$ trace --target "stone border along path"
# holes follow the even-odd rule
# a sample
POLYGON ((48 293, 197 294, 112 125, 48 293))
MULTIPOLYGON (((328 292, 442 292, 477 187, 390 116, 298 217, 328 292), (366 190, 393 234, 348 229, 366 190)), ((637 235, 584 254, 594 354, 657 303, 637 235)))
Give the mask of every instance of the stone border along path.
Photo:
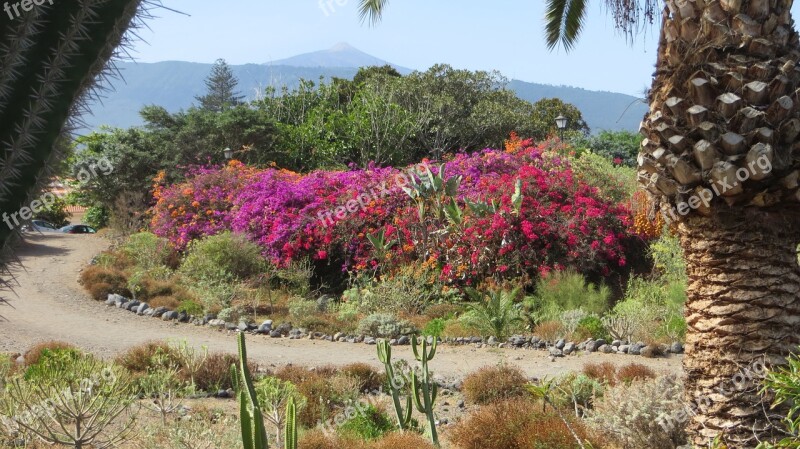
MULTIPOLYGON (((195 320, 195 326, 180 324, 194 319, 173 311, 154 309, 117 296, 110 296, 106 308, 89 298, 77 281, 80 271, 99 253, 108 248, 109 242, 98 236, 82 235, 43 234, 30 236, 17 253, 26 270, 15 269, 15 276, 19 284, 9 306, 0 306, 0 351, 21 353, 34 344, 50 340, 62 340, 109 359, 133 346, 152 340, 186 340, 195 347, 206 346, 211 351, 236 352, 235 332, 244 331, 274 336, 252 336, 248 350, 252 359, 267 368, 290 364, 313 366, 362 362, 381 368, 374 345, 377 340, 370 337, 309 333, 285 325, 272 329, 272 323, 266 322, 258 327, 216 321, 210 316, 195 320)), ((471 338, 452 339, 440 347, 432 367, 440 377, 458 379, 484 366, 508 363, 519 367, 531 378, 551 377, 569 371, 578 371, 587 363, 609 362, 620 365, 636 362, 660 372, 680 374, 682 356, 671 352, 682 352, 679 346, 667 348, 645 347, 641 344, 624 345, 620 342, 590 341, 578 343, 561 341, 550 347, 536 338, 514 336, 507 343, 471 338), (666 356, 657 358, 635 357, 630 354, 654 355, 659 350, 665 351, 666 356)), ((410 361, 414 358, 409 348, 403 349, 408 340, 400 337, 396 357, 410 361)))

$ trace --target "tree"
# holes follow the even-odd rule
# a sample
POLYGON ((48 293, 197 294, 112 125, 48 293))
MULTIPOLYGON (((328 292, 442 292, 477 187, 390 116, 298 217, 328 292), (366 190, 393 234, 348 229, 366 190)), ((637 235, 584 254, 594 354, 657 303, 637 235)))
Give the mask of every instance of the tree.
POLYGON ((566 117, 568 121, 566 130, 576 132, 584 136, 588 135, 590 129, 584 120, 579 109, 573 105, 565 102, 557 98, 546 98, 540 100, 533 104, 533 129, 530 136, 537 140, 541 140, 553 135, 557 135, 558 131, 556 124, 556 118, 560 115, 566 117))
MULTIPOLYGON (((798 34, 793 27, 790 0, 735 2, 704 2, 665 0, 656 71, 649 97, 650 108, 642 129, 645 136, 639 158, 639 181, 668 219, 677 222, 689 278, 686 309, 687 343, 684 361, 686 398, 694 407, 687 426, 692 444, 705 445, 718 437, 730 448, 752 448, 760 441, 774 441, 779 427, 780 414, 770 415, 749 367, 762 360, 781 365, 800 342, 796 327, 800 319, 800 268, 796 255, 800 206, 800 147, 795 142, 800 133, 800 99, 795 93, 800 83, 800 72, 794 68, 800 59, 798 34)), ((587 14, 586 0, 548 0, 546 34, 548 46, 574 47, 587 14)), ((605 0, 618 27, 630 39, 642 23, 655 19, 659 0, 625 1, 605 0)), ((362 18, 378 20, 387 2, 362 0, 362 18)))
POLYGON ((201 109, 213 112, 221 112, 241 104, 245 96, 238 95, 237 88, 239 82, 224 59, 218 59, 215 63, 208 78, 205 80, 207 91, 205 95, 196 97, 200 104, 201 109))

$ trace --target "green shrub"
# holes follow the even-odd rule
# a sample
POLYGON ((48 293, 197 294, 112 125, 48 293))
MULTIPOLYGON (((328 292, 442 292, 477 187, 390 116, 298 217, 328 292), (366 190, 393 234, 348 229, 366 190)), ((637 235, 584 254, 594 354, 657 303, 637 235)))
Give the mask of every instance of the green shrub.
POLYGON ((654 263, 654 268, 658 274, 662 277, 672 281, 687 281, 686 270, 686 266, 678 236, 672 236, 669 232, 662 232, 661 237, 650 244, 649 251, 651 257, 654 263))
POLYGON ((44 204, 45 207, 40 210, 34 215, 33 219, 43 220, 52 223, 58 227, 62 227, 69 224, 71 215, 67 209, 68 205, 65 200, 57 196, 56 195, 52 202, 44 204))
POLYGON ((187 314, 191 316, 200 316, 204 313, 203 307, 195 302, 190 300, 186 300, 181 302, 179 306, 177 307, 176 311, 180 313, 182 312, 187 314))
POLYGON ((228 323, 238 323, 244 314, 244 312, 239 308, 226 308, 217 313, 217 319, 224 321, 228 323))
POLYGON ((55 380, 58 378, 72 375, 71 369, 84 358, 90 357, 74 348, 55 348, 53 349, 43 349, 40 354, 39 359, 33 364, 27 367, 24 373, 24 379, 29 382, 46 384, 55 380))
POLYGON ((394 429, 394 425, 387 415, 372 405, 368 405, 362 408, 351 418, 346 421, 338 428, 338 432, 346 437, 352 437, 364 440, 372 440, 380 438, 394 429))
POLYGON ((541 278, 537 283, 535 295, 526 299, 525 304, 527 310, 530 314, 533 325, 545 321, 560 320, 563 313, 567 311, 580 309, 590 314, 602 315, 609 307, 610 290, 606 285, 596 286, 586 281, 582 275, 571 271, 554 272, 546 277, 541 278))
POLYGON ((571 166, 577 178, 599 189, 603 197, 608 198, 617 203, 628 201, 636 191, 638 187, 636 181, 636 169, 629 167, 616 165, 611 161, 595 153, 588 151, 571 160, 571 166))
POLYGON ((685 334, 686 326, 683 316, 683 309, 686 297, 685 286, 682 281, 665 281, 664 279, 648 280, 638 277, 632 277, 628 283, 625 299, 615 306, 611 313, 602 320, 604 324, 614 338, 631 341, 649 341, 655 338, 662 337, 672 341, 681 340, 685 334))
POLYGON ((376 313, 363 318, 359 323, 357 333, 374 337, 387 338, 395 338, 404 335, 413 334, 416 330, 412 324, 404 320, 401 320, 392 315, 383 313, 376 313))
POLYGON ((579 321, 578 325, 574 332, 574 335, 577 340, 584 340, 589 338, 596 339, 604 339, 607 341, 611 341, 611 336, 603 324, 602 320, 596 316, 592 315, 585 317, 579 321))
POLYGON ((428 336, 440 337, 443 333, 447 323, 447 319, 437 318, 436 319, 430 320, 423 329, 422 334, 428 336))
POLYGON ((635 380, 631 382, 622 382, 612 387, 607 387, 603 396, 594 401, 593 408, 586 420, 598 431, 608 435, 615 440, 619 447, 626 449, 675 447, 685 444, 686 437, 683 426, 679 424, 662 426, 666 419, 666 424, 674 424, 669 417, 684 416, 688 409, 683 400, 683 393, 681 383, 673 375, 652 379, 635 380))
POLYGON ((379 279, 361 280, 358 285, 346 292, 344 296, 349 303, 358 304, 358 310, 362 313, 408 313, 417 314, 421 313, 428 307, 453 298, 444 293, 444 287, 435 271, 415 264, 400 267, 396 273, 386 274, 379 279))
POLYGON ((468 289, 467 292, 474 303, 468 305, 468 311, 460 319, 465 325, 479 330, 485 335, 493 336, 503 340, 514 332, 522 329, 523 321, 521 314, 514 301, 520 289, 509 291, 492 291, 485 295, 473 289, 468 289))
POLYGON ((292 383, 273 377, 265 377, 257 382, 254 386, 259 404, 263 410, 265 419, 274 426, 277 436, 281 438, 286 417, 286 407, 290 399, 294 399, 296 410, 302 411, 306 404, 306 399, 292 383))
MULTIPOLYGON (((130 236, 120 250, 125 255, 134 261, 138 270, 148 274, 152 271, 157 271, 164 272, 172 256, 173 251, 168 240, 159 237, 149 232, 141 232, 130 236)), ((168 275, 170 270, 166 270, 168 275)))
POLYGON ((597 380, 585 374, 572 372, 563 375, 555 379, 553 391, 551 389, 551 401, 558 406, 583 410, 590 408, 595 398, 603 394, 603 385, 597 380))
POLYGON ((275 271, 275 277, 280 286, 293 295, 304 298, 309 298, 312 292, 311 283, 311 279, 314 274, 313 266, 307 259, 300 261, 294 261, 288 266, 275 271))
POLYGON ((231 283, 248 279, 265 272, 267 267, 259 246, 247 240, 245 236, 226 232, 221 234, 195 241, 189 246, 187 253, 179 270, 181 274, 194 281, 204 280, 213 283, 231 283))
POLYGON ((90 226, 94 227, 95 229, 99 229, 107 227, 110 219, 110 215, 108 211, 105 207, 101 206, 90 206, 84 214, 84 222, 90 226))
POLYGON ((290 317, 295 320, 299 321, 311 316, 318 314, 318 304, 314 301, 306 300, 302 298, 291 298, 288 305, 290 317))

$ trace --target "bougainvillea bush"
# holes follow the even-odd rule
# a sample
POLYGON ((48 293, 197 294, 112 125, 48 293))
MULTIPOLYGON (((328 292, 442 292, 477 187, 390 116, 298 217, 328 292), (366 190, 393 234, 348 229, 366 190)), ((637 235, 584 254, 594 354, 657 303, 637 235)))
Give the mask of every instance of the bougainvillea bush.
POLYGON ((408 168, 381 168, 372 166, 348 171, 318 171, 303 175, 277 169, 253 170, 235 162, 221 168, 206 168, 194 171, 183 184, 157 188, 152 227, 154 232, 168 239, 181 251, 191 240, 229 230, 244 234, 262 247, 264 256, 279 267, 305 258, 333 266, 344 273, 365 272, 375 275, 391 272, 407 264, 422 264, 437 269, 445 282, 455 285, 474 285, 488 279, 536 278, 542 273, 570 268, 580 272, 606 274, 626 265, 625 242, 639 238, 633 231, 628 205, 613 203, 573 174, 568 158, 562 158, 546 144, 536 146, 530 141, 516 140, 504 149, 452 156, 440 165, 426 161, 408 168))

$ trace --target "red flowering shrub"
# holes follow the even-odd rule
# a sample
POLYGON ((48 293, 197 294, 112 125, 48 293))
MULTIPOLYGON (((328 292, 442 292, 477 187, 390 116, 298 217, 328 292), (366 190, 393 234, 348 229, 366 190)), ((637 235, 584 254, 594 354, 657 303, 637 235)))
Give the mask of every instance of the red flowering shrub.
POLYGON ((606 273, 625 264, 624 241, 634 237, 630 230, 630 213, 627 207, 601 198, 596 189, 573 177, 568 161, 518 138, 506 151, 488 150, 475 154, 454 156, 440 168, 425 164, 402 171, 394 168, 375 168, 338 172, 319 171, 304 175, 271 169, 256 172, 234 163, 220 169, 205 169, 197 172, 184 183, 157 191, 152 230, 182 250, 190 240, 228 230, 244 233, 263 248, 264 255, 280 266, 304 258, 334 263, 345 271, 373 270, 386 272, 408 263, 421 263, 440 270, 443 281, 459 285, 472 285, 491 277, 500 279, 570 268, 583 272, 606 273), (423 195, 411 198, 416 186, 424 189, 423 195))

